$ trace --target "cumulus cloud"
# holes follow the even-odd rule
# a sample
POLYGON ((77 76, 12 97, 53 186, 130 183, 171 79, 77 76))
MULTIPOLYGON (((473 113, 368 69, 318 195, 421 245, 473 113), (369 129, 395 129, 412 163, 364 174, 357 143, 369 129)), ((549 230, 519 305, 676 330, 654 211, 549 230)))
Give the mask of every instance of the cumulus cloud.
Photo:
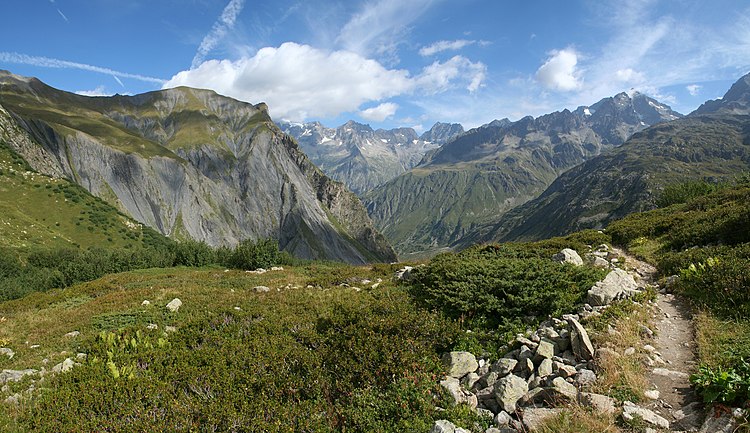
POLYGON ((476 91, 482 83, 486 75, 486 65, 480 62, 472 62, 468 59, 462 56, 455 56, 445 62, 435 62, 424 69, 422 73, 417 79, 421 87, 428 93, 439 93, 448 89, 458 77, 468 77, 468 83, 465 88, 471 92, 476 91))
MULTIPOLYGON (((297 121, 302 121, 313 116, 319 118, 333 117, 344 112, 356 112, 364 103, 381 101, 395 96, 417 92, 432 94, 463 86, 470 91, 478 89, 484 78, 486 68, 481 62, 474 63, 458 55, 445 62, 436 62, 424 69, 419 75, 412 77, 408 71, 400 69, 388 69, 378 62, 349 51, 324 51, 310 46, 287 42, 278 47, 261 48, 255 55, 234 61, 224 60, 209 60, 193 69, 178 73, 162 87, 168 88, 182 85, 215 90, 219 93, 252 103, 266 102, 275 118, 297 121)), ((391 107, 386 103, 378 110, 372 110, 372 115, 381 114, 391 107)))
POLYGON ((381 122, 388 118, 392 117, 396 112, 399 107, 397 103, 387 102, 374 107, 363 110, 358 113, 363 118, 367 120, 377 122, 381 122))
POLYGON ((445 40, 436 42, 430 45, 422 47, 419 51, 419 54, 426 57, 431 56, 440 52, 447 51, 456 51, 470 45, 476 44, 478 42, 475 40, 458 39, 460 40, 449 41, 445 40))
POLYGON ((549 53, 551 55, 544 64, 537 70, 536 77, 539 82, 547 88, 562 91, 571 91, 579 89, 582 85, 582 80, 580 77, 580 72, 576 67, 578 60, 578 55, 575 50, 569 48, 561 50, 555 50, 549 53))
POLYGON ((216 46, 234 26, 237 17, 243 8, 245 0, 231 0, 224 9, 220 17, 214 24, 211 30, 203 39, 192 61, 192 69, 202 63, 208 53, 216 47, 216 46))
POLYGON ((697 96, 700 92, 702 86, 696 84, 686 85, 687 92, 688 91, 691 96, 697 96))
POLYGON ((101 96, 111 96, 111 93, 106 92, 105 87, 101 85, 94 88, 96 89, 90 90, 84 90, 76 91, 75 93, 79 95, 92 97, 101 96))

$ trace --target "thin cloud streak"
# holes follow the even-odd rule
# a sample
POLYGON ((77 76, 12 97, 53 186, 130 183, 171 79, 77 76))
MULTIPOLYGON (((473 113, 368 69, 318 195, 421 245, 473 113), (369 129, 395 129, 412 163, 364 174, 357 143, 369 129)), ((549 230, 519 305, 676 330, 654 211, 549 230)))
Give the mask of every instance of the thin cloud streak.
POLYGON ((166 81, 162 79, 136 74, 122 72, 107 68, 91 65, 52 58, 37 56, 32 56, 10 52, 0 52, 0 62, 19 64, 41 67, 60 69, 76 69, 110 75, 122 78, 126 78, 163 85, 166 81))
POLYGON ((58 8, 57 11, 63 19, 67 22, 69 22, 69 21, 65 14, 58 8))
POLYGON ((226 36, 227 32, 233 28, 237 17, 243 9, 245 0, 231 0, 224 9, 220 17, 214 24, 211 30, 203 39, 191 63, 191 70, 197 67, 204 61, 207 54, 212 51, 221 40, 226 36))

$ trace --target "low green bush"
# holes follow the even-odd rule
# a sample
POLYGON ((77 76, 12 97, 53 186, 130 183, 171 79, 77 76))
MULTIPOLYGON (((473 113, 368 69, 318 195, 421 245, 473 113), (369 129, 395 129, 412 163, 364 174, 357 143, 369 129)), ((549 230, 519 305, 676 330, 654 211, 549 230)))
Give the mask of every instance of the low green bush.
POLYGON ((429 309, 440 311, 472 330, 476 338, 489 340, 477 342, 490 350, 494 349, 493 344, 498 344, 506 339, 508 334, 546 319, 549 315, 556 316, 574 311, 576 305, 584 301, 587 290, 597 281, 604 277, 607 271, 585 266, 580 267, 553 262, 550 258, 520 257, 534 249, 529 244, 520 250, 515 246, 490 246, 473 247, 457 254, 447 253, 436 256, 427 266, 416 268, 409 292, 420 304, 429 309), (490 330, 484 335, 475 333, 490 330))
POLYGON ((253 270, 260 268, 268 268, 275 265, 283 264, 284 260, 284 256, 279 250, 278 242, 274 239, 266 239, 257 241, 247 240, 241 242, 233 251, 229 256, 227 265, 236 269, 253 270))

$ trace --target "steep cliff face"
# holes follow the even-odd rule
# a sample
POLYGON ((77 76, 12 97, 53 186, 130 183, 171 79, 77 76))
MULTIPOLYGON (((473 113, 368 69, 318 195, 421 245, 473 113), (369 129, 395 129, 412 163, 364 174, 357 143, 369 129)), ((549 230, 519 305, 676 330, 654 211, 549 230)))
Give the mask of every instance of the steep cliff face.
POLYGON ((126 97, 89 98, 55 90, 36 80, 5 74, 0 76, 0 104, 6 109, 5 122, 25 132, 36 146, 21 143, 10 138, 5 139, 40 172, 69 178, 137 219, 169 236, 194 238, 215 245, 231 245, 245 239, 278 238, 282 248, 300 257, 332 259, 358 263, 395 258, 392 250, 372 225, 361 203, 340 184, 331 181, 307 160, 294 141, 280 131, 270 119, 264 104, 253 106, 203 90, 179 88, 126 97), (345 216, 352 216, 356 222, 342 222, 345 216))

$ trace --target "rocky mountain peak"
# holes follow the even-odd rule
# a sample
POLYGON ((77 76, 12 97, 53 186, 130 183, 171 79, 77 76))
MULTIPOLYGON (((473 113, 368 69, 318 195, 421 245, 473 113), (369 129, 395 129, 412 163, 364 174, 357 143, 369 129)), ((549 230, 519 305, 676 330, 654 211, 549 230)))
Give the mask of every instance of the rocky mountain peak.
POLYGON ((420 138, 420 140, 443 144, 459 135, 463 133, 464 129, 462 125, 458 123, 448 123, 436 122, 428 131, 424 132, 420 138))
POLYGON ((709 100, 696 109, 691 115, 695 115, 715 113, 728 114, 750 114, 750 74, 747 74, 734 83, 731 87, 721 99, 709 100))

